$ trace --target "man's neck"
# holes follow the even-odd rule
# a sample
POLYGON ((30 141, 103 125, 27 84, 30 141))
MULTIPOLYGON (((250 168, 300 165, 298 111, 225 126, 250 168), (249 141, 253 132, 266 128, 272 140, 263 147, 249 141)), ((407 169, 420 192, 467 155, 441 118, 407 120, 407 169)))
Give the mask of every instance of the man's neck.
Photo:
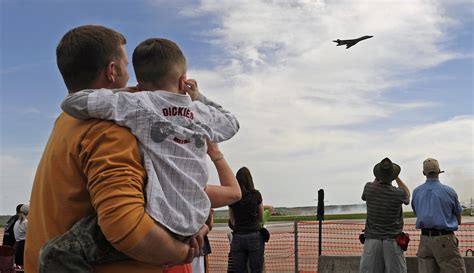
POLYGON ((427 176, 426 179, 428 181, 439 181, 439 177, 438 176, 434 177, 436 176, 427 176))

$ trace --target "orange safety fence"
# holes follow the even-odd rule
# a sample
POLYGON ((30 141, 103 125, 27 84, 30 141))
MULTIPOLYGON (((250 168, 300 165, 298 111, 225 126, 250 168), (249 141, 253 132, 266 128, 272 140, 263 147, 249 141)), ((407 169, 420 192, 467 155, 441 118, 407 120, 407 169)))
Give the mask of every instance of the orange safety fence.
MULTIPOLYGON (((297 222, 297 224, 289 223, 286 228, 281 226, 275 231, 270 227, 271 238, 265 247, 265 273, 271 273, 294 272, 317 272, 318 260, 318 243, 319 239, 318 228, 318 222, 297 222), (295 248, 295 237, 297 243, 295 248)), ((363 246, 359 241, 359 235, 364 228, 364 223, 356 222, 327 221, 322 224, 322 255, 333 256, 360 256, 362 252, 363 246)), ((211 273, 218 273, 227 272, 227 263, 230 246, 228 238, 226 233, 213 231, 209 235, 212 251, 209 257, 209 268, 211 273)), ((460 226, 459 230, 454 233, 459 239, 459 247, 463 257, 468 249, 474 249, 474 223, 467 223, 460 226)), ((420 236, 420 231, 415 229, 415 224, 404 224, 404 232, 409 234, 411 239, 408 249, 405 253, 405 256, 416 256, 416 252, 418 248, 420 236)))
MULTIPOLYGON (((294 224, 280 225, 276 228, 272 227, 268 228, 271 234, 270 240, 265 247, 265 273, 272 273, 295 272, 297 266, 299 272, 311 272, 316 273, 318 264, 318 243, 319 239, 318 228, 318 222, 302 222, 294 224), (295 237, 297 244, 297 251, 295 251, 295 237), (295 257, 298 257, 297 262, 295 257)), ((361 256, 363 246, 359 241, 358 236, 364 228, 364 223, 358 222, 327 221, 323 222, 322 231, 322 254, 329 256, 361 256)), ((226 232, 213 231, 209 235, 212 251, 208 258, 209 262, 209 271, 212 273, 218 273, 227 272, 227 263, 230 244, 226 232)), ((468 249, 474 249, 474 223, 467 223, 460 226, 460 229, 455 233, 459 240, 460 253, 464 256, 468 249)), ((420 231, 415 229, 415 224, 404 224, 404 231, 409 234, 411 239, 408 249, 405 253, 405 256, 415 256, 418 247, 420 231)), ((2 242, 3 236, 3 230, 0 230, 0 242, 2 242)))

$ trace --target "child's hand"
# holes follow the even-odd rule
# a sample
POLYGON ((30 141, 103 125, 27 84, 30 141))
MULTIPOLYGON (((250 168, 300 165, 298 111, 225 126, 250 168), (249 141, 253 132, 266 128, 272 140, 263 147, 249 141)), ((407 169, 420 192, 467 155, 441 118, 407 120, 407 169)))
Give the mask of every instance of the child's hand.
POLYGON ((212 141, 207 140, 208 149, 207 152, 212 161, 214 162, 218 160, 223 158, 223 155, 219 148, 218 144, 216 143, 210 142, 212 141))
POLYGON ((197 81, 193 79, 188 79, 183 81, 183 87, 185 92, 190 95, 190 96, 193 101, 198 99, 199 95, 199 89, 198 91, 197 81))

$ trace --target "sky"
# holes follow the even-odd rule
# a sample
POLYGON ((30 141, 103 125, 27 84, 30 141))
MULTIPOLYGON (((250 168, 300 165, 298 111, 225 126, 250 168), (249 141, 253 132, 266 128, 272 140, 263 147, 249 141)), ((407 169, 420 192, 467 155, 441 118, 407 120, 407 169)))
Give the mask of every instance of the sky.
MULTIPOLYGON (((239 118, 241 129, 236 136, 220 145, 234 172, 244 165, 250 169, 256 186, 261 192, 265 203, 279 207, 316 206, 318 189, 325 189, 326 205, 362 203, 361 194, 365 183, 373 180, 373 166, 387 156, 402 167, 400 177, 412 190, 423 182, 422 161, 430 156, 438 159, 442 170, 441 181, 457 190, 461 202, 468 203, 474 196, 473 110, 474 46, 474 3, 470 0, 413 0, 407 1, 383 0, 201 0, 197 1, 131 0, 0 0, 1 49, 0 88, 0 214, 13 214, 16 204, 28 202, 37 165, 55 120, 61 111, 59 105, 67 92, 56 65, 55 49, 62 36, 70 29, 85 24, 104 25, 125 34, 129 60, 136 45, 147 38, 162 37, 175 41, 181 47, 188 60, 188 78, 196 79, 203 94, 224 106, 239 118), (337 47, 333 40, 359 37, 364 35, 375 36, 348 49, 337 47)), ((218 183, 217 176, 209 161, 210 184, 218 183)), ((136 85, 133 67, 129 65, 130 85, 136 85)))

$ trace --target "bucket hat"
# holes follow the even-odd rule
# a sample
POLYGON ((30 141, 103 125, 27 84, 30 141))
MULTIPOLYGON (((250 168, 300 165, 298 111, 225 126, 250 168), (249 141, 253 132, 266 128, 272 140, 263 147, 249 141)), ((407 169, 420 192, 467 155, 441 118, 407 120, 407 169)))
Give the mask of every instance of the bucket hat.
POLYGON ((394 163, 388 158, 384 158, 382 161, 374 166, 373 172, 376 178, 381 181, 387 183, 389 183, 397 178, 401 171, 401 170, 400 166, 394 163))

